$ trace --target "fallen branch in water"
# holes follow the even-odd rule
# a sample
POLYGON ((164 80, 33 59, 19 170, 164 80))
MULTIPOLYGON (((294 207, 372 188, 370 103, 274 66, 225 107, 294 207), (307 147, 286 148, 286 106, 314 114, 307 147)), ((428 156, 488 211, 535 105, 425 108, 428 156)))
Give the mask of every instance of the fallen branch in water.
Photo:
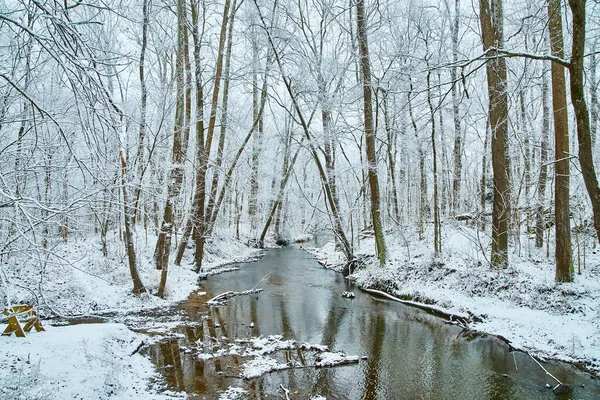
POLYGON ((236 292, 230 291, 222 293, 214 297, 207 302, 207 304, 212 305, 224 305, 226 300, 233 297, 244 295, 254 294, 263 291, 261 288, 257 289, 257 286, 264 280, 272 274, 270 272, 262 278, 252 289, 240 292, 236 292))
POLYGON ((252 289, 240 292, 229 291, 220 294, 214 297, 205 303, 211 305, 221 305, 225 304, 225 301, 233 297, 237 297, 238 296, 254 294, 264 290, 260 288, 258 289, 252 289))
POLYGON ((539 367, 543 369, 546 374, 547 375, 554 379, 558 384, 552 389, 555 394, 558 394, 563 392, 564 391, 565 393, 570 391, 569 385, 564 384, 547 370, 536 358, 532 356, 529 352, 525 351, 526 354, 530 356, 531 359, 537 363, 539 367))
POLYGON ((341 352, 324 352, 317 355, 314 366, 317 368, 332 367, 350 364, 354 364, 359 362, 359 356, 348 356, 341 352))
POLYGON ((238 271, 240 269, 237 267, 223 267, 221 268, 214 269, 206 272, 202 272, 198 274, 198 279, 200 280, 204 280, 211 276, 228 272, 238 271))
POLYGON ((327 368, 359 363, 360 359, 358 356, 347 356, 342 352, 325 352, 327 353, 318 354, 314 364, 302 365, 296 362, 290 361, 286 363, 280 363, 276 360, 267 356, 259 356, 249 361, 244 364, 244 369, 241 375, 242 378, 248 380, 256 378, 268 373, 277 372, 292 369, 315 368, 327 368))
POLYGON ((456 324, 466 329, 467 324, 471 317, 469 315, 458 313, 454 313, 435 306, 417 302, 409 300, 404 300, 379 290, 364 288, 360 289, 369 293, 376 294, 407 305, 422 309, 431 313, 438 316, 448 319, 449 322, 456 324))

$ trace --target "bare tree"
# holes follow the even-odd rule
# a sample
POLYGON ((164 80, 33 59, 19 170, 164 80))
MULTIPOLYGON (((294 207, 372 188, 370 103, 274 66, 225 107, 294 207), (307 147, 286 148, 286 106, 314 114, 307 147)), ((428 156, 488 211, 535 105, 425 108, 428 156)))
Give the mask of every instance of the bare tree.
MULTIPOLYGON (((569 137, 564 66, 553 62, 551 67, 552 87, 552 98, 554 121, 555 155, 555 214, 556 248, 555 252, 556 268, 556 280, 560 282, 569 282, 573 280, 573 267, 571 243, 569 195, 569 162, 570 158, 569 151, 569 137)), ((560 0, 549 0, 548 11, 551 54, 559 58, 564 58, 562 22, 560 0)))
POLYGON ((168 270, 169 259, 174 221, 174 200, 180 194, 183 177, 183 162, 185 154, 182 147, 185 116, 184 51, 186 47, 184 42, 188 40, 186 36, 186 6, 184 0, 178 0, 177 5, 177 49, 175 73, 176 85, 176 104, 171 161, 172 165, 170 171, 164 210, 160 231, 154 254, 157 269, 162 270, 157 296, 163 297, 165 292, 168 270))
POLYGON ((545 62, 542 74, 542 87, 541 91, 542 101, 542 121, 540 147, 540 170, 538 180, 538 203, 536 213, 536 225, 535 229, 536 237, 536 247, 540 248, 543 247, 544 233, 546 226, 546 222, 544 216, 546 188, 548 173, 548 167, 547 163, 548 157, 548 133, 550 130, 550 106, 548 100, 548 96, 549 88, 547 68, 545 62))
POLYGON ((594 225, 597 234, 597 238, 600 242, 600 190, 593 161, 592 143, 590 125, 590 119, 585 97, 585 89, 583 81, 583 66, 585 47, 585 36, 586 22, 585 13, 586 0, 569 0, 569 5, 572 13, 573 23, 573 31, 571 61, 569 66, 570 72, 570 80, 571 98, 576 119, 579 150, 578 156, 584 182, 592 205, 594 225))
MULTIPOLYGON (((493 266, 499 268, 508 268, 508 226, 510 219, 510 187, 508 149, 508 106, 507 83, 506 61, 504 57, 492 57, 487 62, 487 71, 489 106, 489 115, 491 131, 492 161, 494 192, 492 220, 492 252, 491 261, 493 266)), ((480 19, 484 51, 491 50, 492 54, 498 49, 503 48, 503 11, 502 0, 480 0, 480 19)))
POLYGON ((365 132, 365 148, 367 160, 368 176, 371 206, 371 216, 375 238, 377 255, 381 266, 386 263, 386 248, 384 234, 381 219, 379 184, 377 172, 377 162, 375 140, 376 133, 373 123, 372 96, 372 89, 368 42, 367 33, 367 24, 364 9, 364 0, 357 0, 356 6, 357 14, 357 38, 359 45, 359 50, 362 82, 363 84, 363 105, 365 132))

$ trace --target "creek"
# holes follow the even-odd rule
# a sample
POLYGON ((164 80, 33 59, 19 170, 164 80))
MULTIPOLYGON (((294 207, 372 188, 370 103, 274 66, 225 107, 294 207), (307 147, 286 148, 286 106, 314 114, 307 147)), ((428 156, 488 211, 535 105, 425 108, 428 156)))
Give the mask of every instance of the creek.
MULTIPOLYGON (((528 355, 518 351, 510 352, 507 344, 493 336, 464 334, 462 329, 422 310, 363 292, 349 282, 340 274, 323 268, 307 253, 294 246, 266 251, 263 258, 255 262, 238 264, 239 270, 209 277, 200 283, 200 289, 185 302, 177 306, 172 316, 153 323, 171 325, 171 334, 143 350, 164 374, 169 389, 187 392, 191 398, 217 399, 230 386, 243 388, 247 391, 242 398, 263 399, 285 399, 283 388, 289 389, 291 399, 307 399, 318 396, 336 399, 600 399, 600 384, 597 379, 567 363, 547 362, 542 365, 557 378, 570 386, 573 392, 557 396, 545 384, 556 384, 528 355), (342 350, 348 354, 367 357, 355 364, 328 368, 301 367, 266 374, 258 378, 247 380, 240 378, 240 372, 246 359, 238 355, 227 355, 207 358, 203 354, 215 352, 217 344, 262 335, 282 335, 284 340, 326 345, 333 351, 342 350), (223 292, 248 290, 259 283, 263 292, 231 298, 224 306, 207 306, 206 301, 223 292), (343 291, 355 292, 356 297, 352 299, 341 297, 343 291)), ((287 349, 269 355, 283 363, 293 361, 299 366, 311 365, 310 355, 298 349, 287 349)), ((152 328, 140 330, 152 334, 152 328)))

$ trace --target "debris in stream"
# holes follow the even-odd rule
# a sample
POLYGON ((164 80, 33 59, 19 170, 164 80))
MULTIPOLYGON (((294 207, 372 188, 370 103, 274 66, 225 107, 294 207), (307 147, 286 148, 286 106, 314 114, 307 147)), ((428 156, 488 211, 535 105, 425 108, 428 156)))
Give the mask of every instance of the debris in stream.
POLYGON ((198 358, 205 360, 221 357, 236 356, 250 359, 243 363, 240 377, 244 379, 253 379, 268 373, 296 368, 307 368, 311 367, 320 368, 337 366, 358 363, 362 359, 358 356, 348 356, 342 351, 330 352, 327 346, 315 344, 304 343, 300 344, 292 340, 283 340, 283 335, 270 335, 266 337, 254 337, 247 339, 236 339, 232 342, 226 343, 220 340, 210 343, 198 343, 198 348, 204 351, 198 354, 198 358), (314 354, 314 362, 309 363, 292 360, 281 362, 268 355, 281 351, 288 351, 295 350, 314 354))
POLYGON ((352 292, 345 291, 340 295, 344 298, 348 298, 352 299, 355 298, 355 294, 352 292))
POLYGON ((565 384, 560 384, 553 388, 553 391, 555 395, 560 396, 568 395, 572 394, 573 389, 571 385, 565 384))
POLYGON ((243 365, 244 369, 241 375, 244 379, 250 379, 257 378, 267 373, 284 370, 291 368, 288 364, 279 363, 278 361, 270 357, 266 356, 259 356, 247 362, 243 365))
POLYGON ((233 400, 240 399, 244 398, 244 395, 248 393, 248 391, 242 388, 237 387, 229 386, 227 390, 223 393, 220 394, 219 399, 220 400, 233 400))
POLYGON ((207 302, 207 304, 212 305, 225 305, 227 300, 233 297, 258 293, 264 290, 259 288, 257 289, 252 289, 244 291, 238 292, 230 291, 222 293, 214 297, 207 302))
POLYGON ((348 356, 343 352, 339 352, 325 352, 317 355, 315 362, 315 367, 319 368, 328 367, 332 367, 342 365, 358 363, 360 358, 357 356, 348 356))
POLYGON ((210 276, 211 276, 228 272, 238 271, 240 267, 225 267, 221 268, 216 268, 206 272, 202 272, 198 274, 198 280, 205 280, 210 276))

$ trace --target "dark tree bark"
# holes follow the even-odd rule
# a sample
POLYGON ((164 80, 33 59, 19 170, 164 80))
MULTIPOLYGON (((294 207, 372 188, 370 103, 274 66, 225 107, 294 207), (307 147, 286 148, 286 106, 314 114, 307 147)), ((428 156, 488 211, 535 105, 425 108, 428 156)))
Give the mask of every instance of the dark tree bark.
POLYGON ((127 184, 126 174, 127 166, 122 147, 120 151, 121 171, 121 177, 123 201, 123 208, 125 232, 125 241, 131 278, 133 282, 133 293, 138 294, 146 292, 146 290, 139 276, 137 268, 137 263, 132 231, 131 228, 131 211, 129 205, 129 200, 126 182, 127 184))
MULTIPOLYGON (((510 205, 511 201, 507 136, 508 130, 508 105, 506 60, 502 57, 493 57, 487 61, 487 71, 489 106, 489 113, 491 130, 492 160, 494 191, 492 218, 492 251, 491 258, 492 266, 499 268, 508 268, 508 228, 511 212, 510 205)), ((484 51, 503 48, 503 13, 502 0, 480 0, 480 18, 484 51)), ((491 51, 491 56, 498 52, 491 51)))
MULTIPOLYGON (((259 166, 262 143, 263 123, 262 116, 258 119, 257 132, 253 137, 251 163, 250 192, 248 200, 248 214, 253 232, 256 227, 258 207, 259 176, 259 166)), ((253 24, 252 31, 252 51, 253 69, 252 74, 253 88, 253 119, 257 119, 259 112, 260 93, 258 81, 259 50, 257 41, 256 28, 253 24)))
POLYGON ((184 66, 184 41, 186 41, 184 25, 185 25, 185 4, 184 0, 178 0, 177 5, 177 12, 178 28, 176 66, 175 74, 176 84, 176 108, 174 129, 171 161, 173 166, 171 168, 163 217, 154 255, 156 263, 156 268, 162 270, 160 283, 157 294, 159 297, 163 297, 165 291, 168 272, 168 265, 174 220, 174 200, 179 195, 183 178, 183 170, 182 165, 184 157, 182 150, 182 135, 184 127, 185 109, 184 66))
POLYGON ((482 161, 482 168, 480 182, 480 226, 482 230, 485 230, 486 224, 486 220, 484 216, 486 209, 486 199, 487 195, 486 191, 487 187, 488 169, 488 156, 489 144, 491 133, 489 117, 486 120, 484 144, 483 150, 482 161))
POLYGON ((584 182, 592 205, 593 213, 594 227, 596 231, 598 240, 600 241, 600 191, 593 161, 593 157, 589 115, 585 97, 585 92, 583 72, 583 66, 585 46, 585 0, 569 0, 569 4, 572 12, 573 22, 572 27, 573 33, 571 63, 570 64, 570 78, 571 98, 576 118, 578 143, 579 152, 578 156, 584 182))
POLYGON ((441 254, 441 231, 439 210, 438 197, 438 182, 437 159, 436 136, 436 129, 434 108, 431 97, 431 71, 428 71, 426 81, 427 79, 427 87, 428 103, 431 119, 431 136, 433 163, 433 195, 434 197, 433 202, 434 208, 433 212, 434 216, 434 251, 436 255, 441 254))
MULTIPOLYGON (((556 280, 560 282, 569 282, 573 280, 573 268, 570 226, 569 189, 570 178, 569 173, 569 142, 568 121, 564 67, 557 63, 552 63, 551 69, 552 85, 552 98, 554 121, 555 155, 555 221, 556 243, 555 251, 556 269, 556 280)), ((548 12, 549 18, 549 27, 551 55, 564 59, 563 35, 560 0, 549 0, 548 12)))
MULTIPOLYGON (((206 200, 206 187, 207 181, 206 177, 216 121, 217 110, 223 66, 223 60, 228 21, 230 17, 231 0, 226 0, 224 5, 219 40, 218 53, 215 68, 214 82, 208 128, 205 141, 203 111, 204 105, 201 72, 201 66, 202 60, 200 52, 202 44, 198 27, 199 23, 198 8, 197 2, 192 0, 192 20, 194 47, 194 56, 196 67, 195 75, 196 97, 196 185, 192 207, 193 238, 195 243, 194 261, 196 273, 201 270, 207 229, 206 200)), ((183 240, 179 250, 182 257, 184 249, 183 240)))
POLYGON ((357 38, 359 45, 359 50, 362 82, 363 86, 363 93, 365 136, 365 147, 367 160, 369 189, 370 187, 371 215, 375 238, 377 255, 381 265, 384 265, 386 261, 386 248, 384 234, 381 219, 379 183, 377 172, 377 166, 376 147, 375 143, 376 135, 373 122, 372 97, 371 76, 367 32, 366 27, 366 18, 364 10, 364 0, 358 0, 356 4, 357 14, 357 38))
POLYGON ((223 155, 225 144, 227 125, 228 127, 228 103, 229 97, 230 75, 233 31, 235 16, 237 9, 237 0, 233 0, 231 15, 228 24, 227 45, 224 70, 223 75, 223 90, 220 128, 216 159, 211 186, 210 195, 207 207, 207 216, 211 215, 216 199, 221 168, 223 163, 223 155))
MULTIPOLYGON (((423 240, 424 230, 424 222, 428 213, 427 200, 427 185, 425 173, 425 156, 421 144, 418 142, 419 168, 419 194, 418 211, 419 219, 418 226, 419 240, 423 240)), ((416 141, 419 142, 418 130, 412 107, 412 97, 413 87, 411 79, 409 75, 409 90, 407 94, 407 100, 409 115, 416 141)))

